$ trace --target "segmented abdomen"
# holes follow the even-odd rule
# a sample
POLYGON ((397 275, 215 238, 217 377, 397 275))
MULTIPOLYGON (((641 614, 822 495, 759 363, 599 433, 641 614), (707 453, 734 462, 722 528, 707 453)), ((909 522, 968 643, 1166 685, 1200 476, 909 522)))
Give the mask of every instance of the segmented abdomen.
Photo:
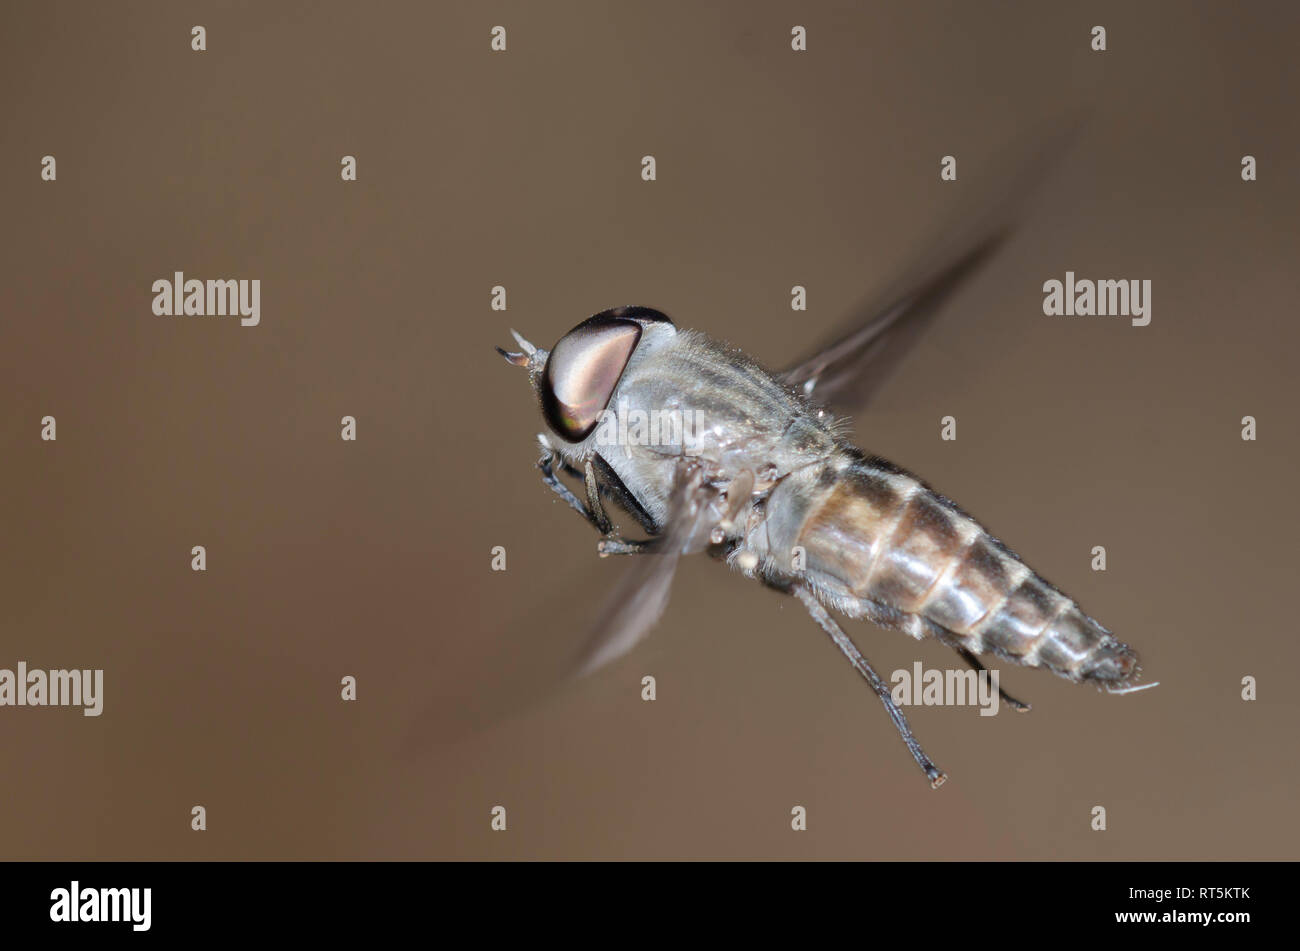
POLYGON ((813 487, 795 543, 806 550, 806 572, 848 611, 857 598, 862 614, 917 635, 938 634, 976 653, 993 653, 1018 664, 1043 667, 1069 679, 1121 682, 1136 673, 1137 656, 1060 591, 1040 577, 970 517, 912 475, 883 460, 847 450, 829 461, 813 487))

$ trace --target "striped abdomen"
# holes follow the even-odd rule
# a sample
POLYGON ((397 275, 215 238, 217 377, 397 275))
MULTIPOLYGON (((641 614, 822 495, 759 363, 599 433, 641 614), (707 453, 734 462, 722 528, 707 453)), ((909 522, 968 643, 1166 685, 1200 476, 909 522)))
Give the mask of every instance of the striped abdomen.
POLYGON ((815 480, 804 486, 806 502, 794 544, 805 548, 807 576, 841 609, 920 636, 933 634, 976 653, 992 653, 1015 663, 1046 668, 1068 679, 1122 682, 1137 672, 1136 654, 1080 609, 1076 603, 1029 569, 1019 558, 953 504, 913 476, 880 459, 845 450, 830 460, 815 480))

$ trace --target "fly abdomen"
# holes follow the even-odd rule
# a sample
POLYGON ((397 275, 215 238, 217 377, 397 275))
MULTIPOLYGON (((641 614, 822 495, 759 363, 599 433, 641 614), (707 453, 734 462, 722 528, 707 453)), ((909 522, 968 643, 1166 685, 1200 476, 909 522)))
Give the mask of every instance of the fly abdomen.
POLYGON ((810 493, 794 543, 806 552, 806 571, 820 590, 842 611, 859 614, 917 636, 936 635, 976 653, 991 653, 1015 663, 1046 668, 1068 679, 1120 683, 1136 673, 1136 655, 957 507, 910 474, 880 459, 847 451, 827 462, 810 493))

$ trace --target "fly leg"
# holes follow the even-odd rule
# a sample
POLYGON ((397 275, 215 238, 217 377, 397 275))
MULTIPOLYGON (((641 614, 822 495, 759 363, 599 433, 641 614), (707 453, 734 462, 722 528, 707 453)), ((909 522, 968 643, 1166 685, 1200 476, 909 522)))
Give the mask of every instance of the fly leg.
POLYGON ((609 537, 613 535, 613 527, 603 506, 593 464, 589 460, 585 467, 584 479, 586 492, 587 508, 592 514, 594 523, 603 536, 609 537))
POLYGON ((604 536, 598 546, 598 552, 602 557, 612 554, 636 554, 653 550, 653 540, 638 540, 622 538, 615 533, 600 497, 600 488, 593 465, 588 462, 584 473, 579 473, 561 459, 543 435, 539 440, 542 453, 537 465, 541 471, 544 484, 558 495, 563 501, 580 514, 604 536), (586 496, 586 504, 554 474, 557 465, 567 472, 583 478, 586 496))
POLYGON ((592 462, 587 461, 584 477, 588 508, 595 516, 594 523, 604 536, 597 546, 598 553, 602 558, 612 554, 642 554, 655 550, 654 540, 640 540, 621 537, 615 531, 604 509, 600 494, 600 486, 597 480, 596 470, 592 462))
POLYGON ((879 698, 916 762, 929 778, 932 788, 938 788, 947 778, 945 773, 937 768, 924 752, 915 738, 905 717, 893 699, 888 686, 877 674, 850 639, 818 601, 810 590, 801 584, 794 584, 790 589, 804 604, 814 619, 828 634, 857 670, 868 682, 879 698))
POLYGON ((600 528, 593 515, 577 496, 555 475, 554 467, 557 462, 564 465, 545 437, 538 437, 543 454, 536 464, 542 473, 543 483, 594 526, 600 528))
MULTIPOLYGON (((950 644, 969 666, 977 672, 985 672, 987 669, 977 657, 969 650, 954 644, 950 644)), ((1011 696, 999 687, 1000 699, 1017 712, 1027 712, 1032 709, 1030 705, 1011 696)))
POLYGON ((654 540, 642 540, 607 537, 598 542, 597 549, 598 553, 602 558, 612 554, 643 554, 655 551, 654 540))

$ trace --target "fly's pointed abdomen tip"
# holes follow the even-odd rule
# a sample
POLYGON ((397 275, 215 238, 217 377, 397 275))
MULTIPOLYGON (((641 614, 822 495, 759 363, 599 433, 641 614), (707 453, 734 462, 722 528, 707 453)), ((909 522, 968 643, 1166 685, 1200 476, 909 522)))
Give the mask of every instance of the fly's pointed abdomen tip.
POLYGON ((1123 686, 1139 673, 1138 657, 1134 649, 1112 638, 1099 644, 1081 666, 1080 673, 1082 679, 1095 681, 1104 685, 1112 685, 1123 686))

